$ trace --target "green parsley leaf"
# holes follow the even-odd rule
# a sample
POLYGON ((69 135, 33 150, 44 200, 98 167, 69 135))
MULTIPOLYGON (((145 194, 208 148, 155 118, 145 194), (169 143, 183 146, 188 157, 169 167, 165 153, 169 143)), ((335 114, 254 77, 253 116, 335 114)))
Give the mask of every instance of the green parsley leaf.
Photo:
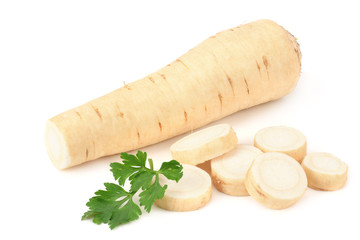
POLYGON ((116 162, 110 164, 111 170, 116 181, 117 179, 119 183, 122 187, 124 185, 126 180, 132 175, 136 172, 139 171, 138 168, 136 168, 126 165, 116 162))
POLYGON ((159 171, 153 170, 153 162, 151 158, 147 159, 147 152, 138 151, 136 155, 121 153, 120 156, 123 160, 122 163, 116 162, 110 164, 111 172, 113 173, 114 179, 118 181, 118 184, 110 183, 105 183, 105 190, 99 190, 95 192, 95 196, 89 199, 86 205, 90 209, 82 215, 82 220, 89 219, 93 219, 93 222, 97 224, 106 223, 112 229, 122 224, 138 219, 142 213, 140 206, 143 206, 146 212, 150 212, 152 206, 156 200, 164 197, 167 185, 161 186, 159 179, 160 173, 171 180, 179 181, 183 174, 181 164, 174 160, 168 162, 164 162, 159 171), (140 191, 139 197, 139 205, 133 200, 133 196, 140 191), (130 188, 127 192, 123 187, 127 181, 130 182, 130 188), (147 160, 150 168, 145 167, 147 160))
POLYGON ((138 151, 136 155, 132 155, 124 152, 120 154, 120 156, 123 160, 123 164, 129 166, 138 167, 142 167, 144 168, 145 166, 147 155, 146 153, 139 151, 138 151))
POLYGON ((113 229, 119 225, 122 224, 138 219, 141 214, 141 210, 138 205, 135 204, 131 198, 130 198, 126 204, 121 208, 114 211, 111 219, 110 220, 109 225, 110 229, 113 229))
POLYGON ((141 188, 144 190, 149 187, 155 174, 154 172, 148 171, 142 171, 138 173, 131 176, 131 186, 130 191, 132 192, 136 192, 141 188))
POLYGON ((170 180, 174 180, 177 182, 180 180, 183 175, 182 171, 183 167, 182 168, 181 164, 174 160, 172 160, 168 162, 163 162, 159 171, 159 173, 163 174, 164 176, 170 180))
POLYGON ((95 192, 95 197, 90 198, 86 205, 91 209, 82 216, 83 221, 85 219, 93 218, 93 222, 97 224, 106 223, 111 219, 113 209, 119 208, 124 202, 128 200, 129 196, 129 193, 125 191, 122 187, 112 183, 105 183, 106 191, 102 190, 95 192), (120 200, 118 199, 123 198, 120 200))
POLYGON ((167 185, 162 186, 160 185, 158 177, 157 177, 154 183, 148 188, 139 194, 140 200, 139 198, 140 206, 144 206, 144 209, 149 213, 151 210, 151 208, 154 203, 157 199, 162 199, 164 196, 167 185))

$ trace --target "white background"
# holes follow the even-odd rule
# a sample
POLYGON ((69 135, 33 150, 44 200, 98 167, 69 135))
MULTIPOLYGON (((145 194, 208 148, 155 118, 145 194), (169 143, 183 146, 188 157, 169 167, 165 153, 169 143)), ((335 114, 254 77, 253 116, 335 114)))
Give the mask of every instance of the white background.
MULTIPOLYGON (((360 183, 359 128, 360 79, 359 75, 360 47, 359 27, 360 19, 356 1, 181 1, 80 1, 76 0, 50 1, 34 1, 1 0, 0 5, 0 151, 0 196, 0 239, 40 238, 57 239, 130 239, 193 239, 220 238, 233 239, 360 239, 359 226, 360 203, 359 192, 360 183), (215 123, 230 123, 237 133, 240 143, 251 144, 256 131, 269 125, 287 125, 301 130, 308 138, 308 151, 324 151, 333 153, 347 163, 349 168, 347 185, 339 191, 325 192, 308 189, 302 199, 292 207, 282 210, 269 210, 250 197, 233 197, 220 193, 214 187, 211 201, 199 211, 180 213, 170 212, 154 207, 150 214, 144 213, 139 220, 119 227, 112 231, 105 225, 96 225, 89 221, 80 221, 81 216, 87 209, 85 204, 95 191, 103 188, 103 182, 113 182, 108 163, 119 160, 119 156, 108 157, 63 171, 56 170, 48 158, 43 141, 44 125, 47 119, 61 112, 103 95, 132 81, 139 79, 169 63, 203 40, 219 31, 262 18, 273 19, 297 37, 302 51, 302 75, 296 88, 292 93, 282 99, 246 110, 225 118, 215 123)), ((158 162, 170 160, 169 147, 179 137, 142 149, 158 162)))

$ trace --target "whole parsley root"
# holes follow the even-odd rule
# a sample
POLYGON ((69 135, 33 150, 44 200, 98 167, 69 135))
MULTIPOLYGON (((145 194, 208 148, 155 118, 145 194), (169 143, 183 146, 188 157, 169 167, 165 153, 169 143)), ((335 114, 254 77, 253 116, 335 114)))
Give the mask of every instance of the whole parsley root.
POLYGON ((82 220, 92 218, 94 223, 98 224, 105 223, 112 229, 122 224, 138 219, 142 212, 140 206, 144 207, 145 211, 149 213, 155 201, 164 197, 168 185, 161 185, 159 181, 159 176, 162 176, 169 180, 179 181, 183 175, 183 168, 181 164, 174 160, 169 161, 162 164, 159 170, 154 170, 152 158, 147 159, 147 152, 138 151, 136 155, 121 153, 120 157, 123 159, 122 163, 115 162, 110 164, 111 170, 115 179, 119 183, 104 183, 106 190, 98 190, 95 194, 86 204, 90 209, 82 215, 82 220), (133 199, 134 195, 139 192, 139 206, 133 199), (125 191, 124 187, 125 182, 130 181, 130 189, 125 191), (145 165, 148 161, 150 168, 145 165))
POLYGON ((246 108, 280 98, 294 89, 300 76, 301 62, 301 54, 295 38, 282 27, 270 20, 260 20, 220 32, 204 41, 174 61, 158 71, 139 80, 126 85, 104 96, 55 116, 47 122, 45 137, 48 154, 56 168, 63 169, 105 156, 141 148, 198 128, 219 119, 246 108))

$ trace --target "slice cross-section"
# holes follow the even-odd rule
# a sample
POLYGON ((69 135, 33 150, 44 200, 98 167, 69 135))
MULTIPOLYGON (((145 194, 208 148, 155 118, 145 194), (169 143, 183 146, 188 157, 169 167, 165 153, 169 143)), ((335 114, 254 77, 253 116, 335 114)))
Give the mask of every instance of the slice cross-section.
POLYGON ((342 161, 337 157, 329 153, 321 152, 315 152, 307 155, 304 159, 301 165, 305 171, 308 179, 308 184, 310 188, 321 190, 326 190, 330 191, 339 189, 343 187, 347 179, 347 172, 348 168, 347 164, 342 161))
POLYGON ((173 159, 177 160, 178 162, 187 164, 196 165, 219 156, 235 148, 237 144, 238 140, 236 135, 232 127, 228 124, 220 124, 213 126, 200 130, 188 135, 174 143, 170 148, 173 159))
POLYGON ((245 196, 249 195, 245 187, 244 182, 245 177, 248 170, 253 161, 256 157, 262 153, 262 151, 255 147, 250 145, 244 145, 238 144, 235 149, 216 158, 211 160, 211 173, 214 184, 216 188, 220 191, 229 195, 238 196, 245 196))
POLYGON ((249 170, 245 179, 245 185, 249 194, 259 202, 272 209, 282 209, 291 206, 299 200, 307 189, 307 179, 304 171, 298 162, 287 154, 272 152, 270 153, 264 153, 255 158, 255 159, 249 170))
POLYGON ((258 148, 265 152, 279 152, 284 153, 292 157, 301 163, 306 154, 306 139, 304 135, 298 130, 290 127, 282 126, 274 126, 270 127, 264 128, 257 132, 254 139, 254 145, 258 148))
POLYGON ((179 182, 177 183, 168 179, 161 175, 159 177, 160 184, 162 185, 166 184, 168 186, 162 199, 159 199, 154 203, 158 206, 164 209, 172 211, 189 211, 196 210, 206 205, 209 201, 211 199, 212 187, 211 179, 208 173, 203 170, 202 169, 192 165, 183 164, 183 175, 179 182))

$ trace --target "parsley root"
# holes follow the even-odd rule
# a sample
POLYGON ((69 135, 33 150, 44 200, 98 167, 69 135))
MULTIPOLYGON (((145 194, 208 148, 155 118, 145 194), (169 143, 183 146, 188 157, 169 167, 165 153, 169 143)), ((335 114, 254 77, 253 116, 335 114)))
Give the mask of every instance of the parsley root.
POLYGON ((68 168, 104 156, 137 149, 178 135, 200 127, 238 111, 244 109, 282 97, 294 89, 300 76, 301 62, 301 53, 295 38, 282 27, 270 20, 260 20, 220 32, 204 41, 170 64, 140 80, 128 84, 106 95, 53 117, 46 123, 45 140, 49 156, 55 166, 60 169, 68 168))

